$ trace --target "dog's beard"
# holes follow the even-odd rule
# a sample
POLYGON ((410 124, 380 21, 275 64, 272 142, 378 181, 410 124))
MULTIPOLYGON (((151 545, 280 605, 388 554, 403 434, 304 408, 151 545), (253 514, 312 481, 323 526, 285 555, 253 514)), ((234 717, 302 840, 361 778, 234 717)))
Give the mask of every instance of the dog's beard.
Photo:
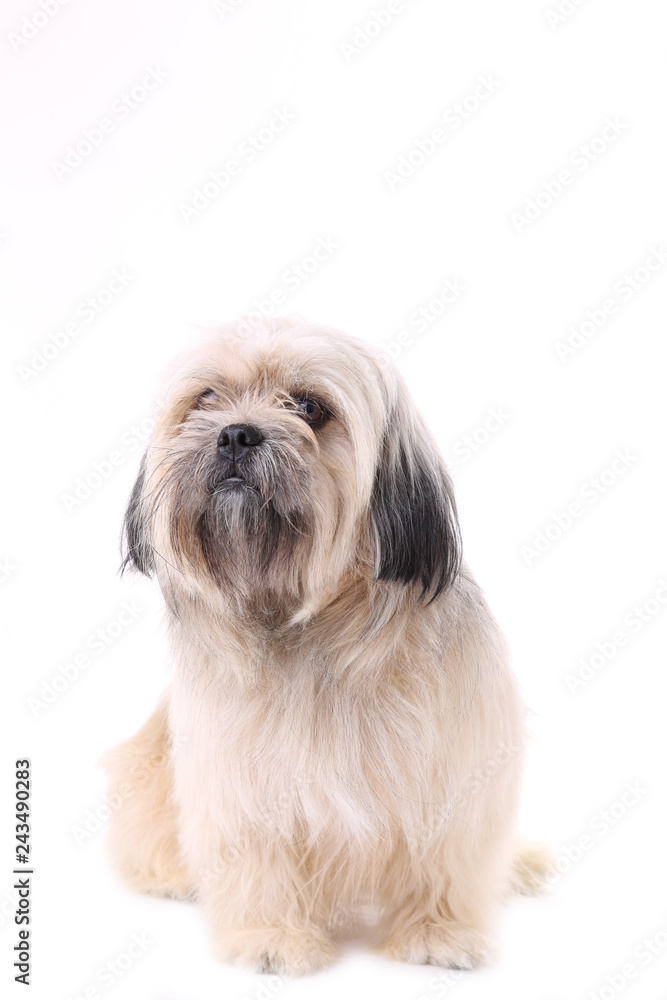
POLYGON ((220 456, 217 447, 219 419, 214 424, 208 414, 191 417, 175 441, 162 468, 161 481, 155 496, 155 510, 164 503, 168 514, 170 546, 177 560, 197 574, 203 570, 219 588, 255 598, 276 589, 298 591, 295 570, 299 563, 298 556, 307 546, 311 528, 310 501, 311 479, 304 456, 297 450, 287 430, 282 433, 277 429, 236 463, 220 456))

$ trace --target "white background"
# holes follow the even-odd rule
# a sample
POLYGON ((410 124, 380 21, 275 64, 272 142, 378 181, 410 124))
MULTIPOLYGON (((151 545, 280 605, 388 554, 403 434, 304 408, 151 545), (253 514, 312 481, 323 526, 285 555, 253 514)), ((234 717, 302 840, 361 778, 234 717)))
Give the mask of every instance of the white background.
POLYGON ((403 4, 385 28, 358 32, 385 3, 237 0, 236 4, 147 0, 73 0, 44 22, 35 2, 6 0, 1 13, 2 61, 0 259, 3 331, 3 571, 2 826, 0 865, 0 964, 12 996, 26 993, 11 982, 13 759, 33 758, 33 998, 64 1000, 97 985, 100 997, 154 1000, 369 997, 397 1000, 504 997, 552 1000, 617 996, 658 1000, 667 994, 665 815, 665 613, 664 328, 667 247, 664 10, 657 0, 564 2, 560 21, 554 3, 420 0, 403 4), (499 958, 485 971, 460 975, 391 963, 350 942, 337 966, 313 979, 281 983, 215 962, 197 907, 132 895, 121 887, 106 862, 103 829, 77 844, 74 833, 104 802, 104 778, 95 766, 103 750, 132 734, 150 714, 168 678, 160 596, 150 581, 117 576, 120 523, 138 465, 156 383, 166 362, 194 337, 187 325, 240 317, 277 290, 286 293, 280 308, 388 346, 454 468, 466 555, 507 634, 531 716, 533 740, 524 793, 522 831, 552 844, 564 873, 545 898, 512 902, 498 916, 499 958), (188 223, 181 207, 232 158, 242 161, 242 171, 188 223), (405 182, 389 183, 386 175, 438 126, 446 137, 405 182), (106 117, 114 130, 60 180, 54 166, 106 117), (294 120, 249 163, 238 147, 271 122, 275 109, 286 109, 294 120), (97 978, 99 968, 123 955, 135 932, 153 942, 110 987, 97 978), (98 656, 88 644, 95 630, 112 626, 124 602, 135 602, 139 616, 98 656), (617 309, 564 360, 556 349, 608 298, 617 309), (91 323, 83 319, 81 302, 104 291, 115 268, 133 277, 91 323), (627 640, 574 692, 565 680, 621 630, 627 640), (31 704, 81 651, 91 662, 49 705, 31 704), (306 280, 287 279, 322 237, 339 245, 306 280), (115 110, 152 67, 165 76, 130 113, 115 110), (77 505, 65 501, 115 451, 119 465, 77 505), (437 317, 435 300, 449 278, 467 289, 437 317), (612 466, 618 448, 631 458, 603 476, 604 494, 591 481, 612 466), (433 320, 420 333, 409 319, 423 305, 433 320), (562 530, 553 522, 575 502, 580 513, 562 530), (488 100, 473 98, 481 76, 494 81, 488 100), (505 413, 497 430, 483 429, 490 407, 505 413), (614 141, 600 140, 607 118, 617 122, 614 141), (550 524, 542 554, 526 553, 550 524), (648 962, 641 941, 655 938, 656 955, 648 962), (541 191, 529 224, 517 219, 541 191), (468 120, 446 113, 467 99, 468 120), (554 180, 565 169, 573 180, 559 192, 554 180), (79 333, 66 343, 61 332, 74 321, 79 333), (476 450, 466 458, 464 435, 472 435, 476 450), (619 804, 629 781, 638 791, 619 804))

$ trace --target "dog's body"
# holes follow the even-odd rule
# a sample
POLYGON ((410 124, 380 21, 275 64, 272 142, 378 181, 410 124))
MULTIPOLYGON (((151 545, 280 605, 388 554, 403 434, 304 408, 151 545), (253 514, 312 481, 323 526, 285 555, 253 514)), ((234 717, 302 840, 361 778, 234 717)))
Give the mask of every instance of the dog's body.
POLYGON ((510 876, 524 743, 524 714, 502 638, 476 584, 460 563, 456 512, 447 474, 398 377, 366 346, 333 333, 277 322, 249 341, 226 329, 190 360, 167 392, 167 402, 127 511, 128 561, 159 578, 168 609, 175 677, 163 703, 141 733, 106 758, 114 786, 136 785, 114 817, 111 837, 118 867, 141 890, 197 896, 206 907, 220 955, 284 973, 311 971, 333 959, 335 935, 356 923, 363 908, 374 907, 383 952, 410 961, 467 967, 484 959, 494 906, 510 876))

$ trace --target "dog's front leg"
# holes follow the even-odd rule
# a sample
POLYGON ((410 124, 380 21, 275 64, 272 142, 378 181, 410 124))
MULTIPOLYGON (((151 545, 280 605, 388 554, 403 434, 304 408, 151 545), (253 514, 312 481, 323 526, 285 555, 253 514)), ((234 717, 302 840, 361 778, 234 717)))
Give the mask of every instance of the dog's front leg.
POLYGON ((469 969, 485 963, 491 950, 490 931, 493 915, 510 876, 514 849, 513 836, 520 768, 512 760, 502 781, 489 782, 455 810, 444 828, 418 848, 403 852, 394 859, 394 876, 386 890, 385 931, 380 951, 389 957, 413 963, 438 965, 452 968, 469 969))
POLYGON ((335 947, 315 918, 317 903, 310 889, 311 875, 294 846, 255 833, 234 844, 228 842, 213 864, 200 870, 199 894, 204 903, 213 932, 215 949, 220 958, 267 972, 290 976, 310 973, 329 965, 336 957, 335 947))

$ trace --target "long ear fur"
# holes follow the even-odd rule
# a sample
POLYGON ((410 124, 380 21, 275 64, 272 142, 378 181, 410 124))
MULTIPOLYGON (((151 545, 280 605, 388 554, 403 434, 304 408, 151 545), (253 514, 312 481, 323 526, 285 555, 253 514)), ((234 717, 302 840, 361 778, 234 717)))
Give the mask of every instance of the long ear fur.
POLYGON ((460 533, 452 483, 426 429, 405 400, 393 409, 384 433, 371 500, 371 512, 376 532, 376 578, 421 587, 420 597, 433 600, 452 583, 460 569, 461 557, 460 533))
POLYGON ((139 473, 132 490, 124 518, 123 529, 121 573, 130 568, 137 569, 149 577, 155 569, 155 563, 150 538, 148 520, 143 492, 146 478, 146 453, 141 460, 139 473))

